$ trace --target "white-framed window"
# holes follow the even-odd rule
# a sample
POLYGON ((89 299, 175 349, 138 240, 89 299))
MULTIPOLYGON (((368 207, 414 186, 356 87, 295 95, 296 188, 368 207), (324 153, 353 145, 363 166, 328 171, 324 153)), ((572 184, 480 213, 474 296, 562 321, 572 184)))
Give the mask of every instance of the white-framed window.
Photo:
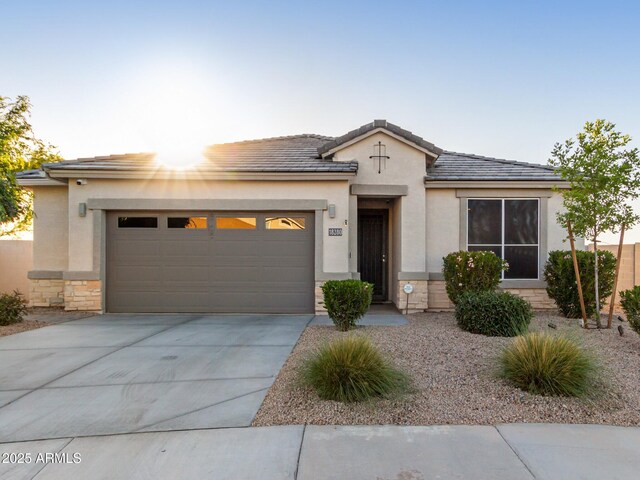
POLYGON ((540 278, 539 266, 540 250, 540 201, 536 198, 469 198, 467 206, 468 210, 467 221, 467 250, 472 251, 490 250, 508 262, 509 268, 503 275, 503 279, 527 279, 536 280, 540 278))

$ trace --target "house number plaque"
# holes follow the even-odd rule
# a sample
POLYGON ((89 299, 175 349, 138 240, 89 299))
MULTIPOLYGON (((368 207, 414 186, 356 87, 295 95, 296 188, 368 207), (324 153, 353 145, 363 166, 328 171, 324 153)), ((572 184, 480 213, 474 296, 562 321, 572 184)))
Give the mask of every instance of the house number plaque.
POLYGON ((328 228, 329 236, 342 236, 343 234, 343 229, 341 228, 328 228))

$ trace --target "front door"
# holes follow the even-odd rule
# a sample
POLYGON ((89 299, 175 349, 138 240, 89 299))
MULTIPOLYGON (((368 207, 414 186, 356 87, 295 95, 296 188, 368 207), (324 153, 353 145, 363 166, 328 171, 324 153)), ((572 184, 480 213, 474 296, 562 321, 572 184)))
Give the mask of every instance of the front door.
POLYGON ((387 300, 387 277, 388 237, 388 210, 373 210, 363 209, 358 211, 358 261, 361 280, 374 284, 373 301, 382 302, 387 300))

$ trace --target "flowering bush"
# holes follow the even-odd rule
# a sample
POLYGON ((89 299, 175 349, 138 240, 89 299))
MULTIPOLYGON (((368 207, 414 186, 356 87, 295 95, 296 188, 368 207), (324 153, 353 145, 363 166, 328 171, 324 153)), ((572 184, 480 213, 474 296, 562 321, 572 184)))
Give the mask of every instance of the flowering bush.
MULTIPOLYGON (((549 252, 549 257, 545 265, 544 278, 547 284, 546 290, 550 298, 554 300, 561 314, 568 318, 577 318, 581 316, 581 311, 571 251, 564 251, 558 250, 549 252)), ((593 252, 581 251, 576 251, 587 317, 592 317, 596 311, 595 298, 595 288, 594 257, 593 252)), ((616 260, 614 255, 607 251, 598 251, 599 285, 600 298, 604 300, 612 294, 616 260)))
POLYGON ((508 270, 508 264, 493 253, 488 251, 459 251, 451 253, 443 258, 443 272, 446 285, 446 289, 449 299, 455 304, 462 293, 472 291, 476 292, 496 289, 499 284, 502 271, 508 270))

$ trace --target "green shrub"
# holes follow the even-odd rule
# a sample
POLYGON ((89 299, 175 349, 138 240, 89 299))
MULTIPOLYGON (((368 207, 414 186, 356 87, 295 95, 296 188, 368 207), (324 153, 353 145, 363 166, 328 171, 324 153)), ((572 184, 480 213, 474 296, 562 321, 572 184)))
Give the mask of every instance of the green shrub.
POLYGON ((348 336, 333 341, 322 347, 304 362, 302 373, 302 379, 305 384, 312 387, 322 399, 344 402, 355 402, 401 392, 408 386, 408 377, 396 369, 384 358, 367 338, 356 336, 348 336))
POLYGON ((16 290, 12 294, 4 293, 0 294, 0 326, 3 326, 18 323, 23 321, 23 317, 27 310, 27 303, 20 292, 16 290))
POLYGON ((630 326, 636 333, 640 334, 640 286, 634 286, 631 290, 620 291, 620 303, 624 311, 630 326))
POLYGON ((525 300, 508 292, 481 291, 483 292, 465 292, 459 298, 455 310, 455 316, 458 324, 462 329, 473 333, 494 336, 512 337, 526 332, 533 315, 531 305, 525 300))
POLYGON ((498 287, 501 277, 501 273, 508 268, 508 264, 493 253, 488 251, 457 251, 449 254, 443 258, 443 272, 448 296, 452 303, 456 304, 460 296, 463 292, 494 290, 498 287))
MULTIPOLYGON (((568 318, 581 318, 581 311, 571 251, 551 251, 545 265, 544 278, 547 284, 547 292, 550 298, 554 300, 561 314, 568 318)), ((594 267, 595 263, 593 252, 581 251, 576 251, 586 311, 588 317, 594 316, 596 308, 595 301, 595 278, 594 267)), ((601 299, 605 299, 612 294, 616 260, 614 255, 607 251, 599 251, 599 290, 601 299)))
POLYGON ((500 358, 501 375, 510 382, 521 389, 531 393, 543 395, 578 396, 589 393, 593 384, 597 368, 595 359, 571 339, 561 336, 555 336, 542 332, 537 332, 518 337, 508 346, 504 349, 500 358))
POLYGON ((354 327, 357 320, 361 318, 366 312, 371 304, 373 289, 373 285, 364 281, 356 280, 331 280, 324 283, 322 287, 324 298, 324 304, 329 316, 339 331, 346 331, 354 327))

